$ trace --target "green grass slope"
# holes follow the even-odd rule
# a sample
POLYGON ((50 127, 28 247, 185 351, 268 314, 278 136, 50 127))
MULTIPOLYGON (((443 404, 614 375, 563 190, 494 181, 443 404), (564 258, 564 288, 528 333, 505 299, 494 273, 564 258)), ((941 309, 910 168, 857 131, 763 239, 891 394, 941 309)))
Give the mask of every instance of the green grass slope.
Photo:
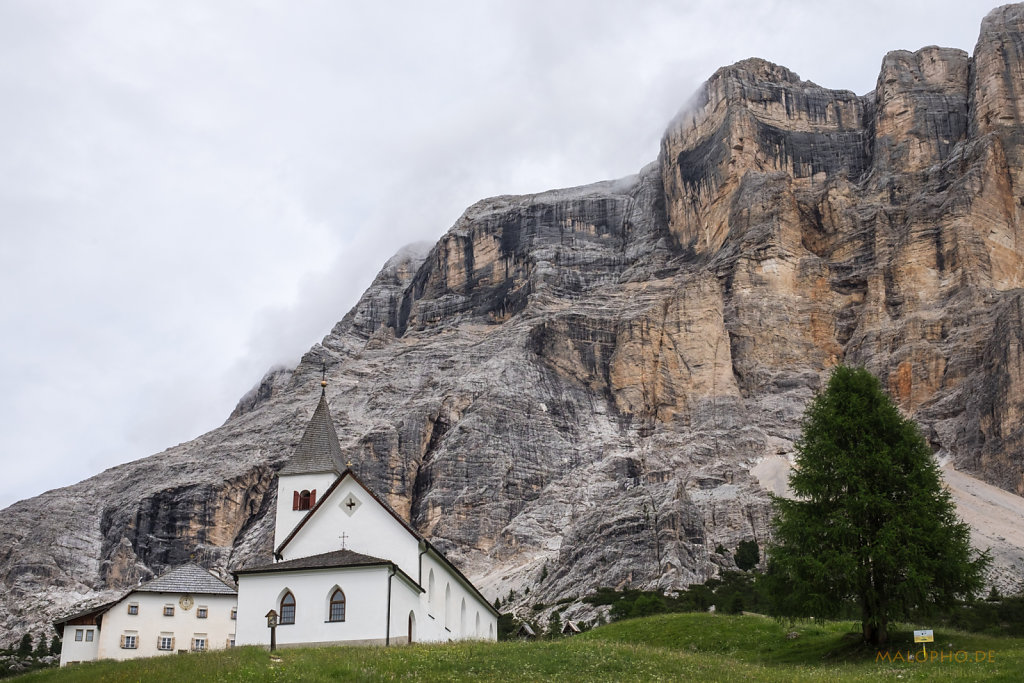
POLYGON ((601 680, 827 681, 844 680, 1024 680, 1024 639, 983 636, 952 631, 936 631, 936 659, 924 662, 905 661, 908 651, 919 652, 921 647, 913 645, 910 631, 897 632, 887 661, 878 659, 878 653, 859 644, 851 623, 785 625, 763 617, 696 614, 671 614, 614 623, 572 638, 535 642, 469 643, 383 648, 319 648, 279 650, 274 657, 259 647, 120 662, 100 662, 29 674, 16 681, 189 681, 340 681, 425 680, 429 681, 544 680, 586 681, 601 680))

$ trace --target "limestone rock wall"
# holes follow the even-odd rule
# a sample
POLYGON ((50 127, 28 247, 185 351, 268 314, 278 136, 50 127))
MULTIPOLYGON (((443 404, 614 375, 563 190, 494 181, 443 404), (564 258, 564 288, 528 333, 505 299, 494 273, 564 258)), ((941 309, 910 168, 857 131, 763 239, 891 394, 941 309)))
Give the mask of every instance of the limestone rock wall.
MULTIPOLYGON (((321 363, 328 364, 328 393, 342 445, 358 472, 471 576, 491 599, 515 589, 522 604, 549 602, 601 586, 682 587, 733 565, 716 547, 734 550, 741 540, 768 541, 771 490, 792 452, 804 406, 837 362, 863 364, 880 376, 903 410, 918 419, 939 455, 963 471, 1015 494, 1024 495, 1024 294, 1021 93, 1024 89, 1024 8, 1014 4, 986 17, 974 55, 937 47, 885 55, 875 91, 864 95, 825 89, 763 60, 747 60, 718 71, 667 128, 658 159, 631 178, 527 196, 490 198, 473 205, 437 243, 404 250, 389 261, 359 302, 295 368, 275 368, 247 394, 223 426, 191 442, 0 511, 0 620, 14 635, 82 600, 99 599, 190 557, 221 571, 270 558, 276 471, 293 450, 316 403, 321 363)), ((1024 553, 1004 548, 999 575, 1004 589, 1024 573, 1024 553)))

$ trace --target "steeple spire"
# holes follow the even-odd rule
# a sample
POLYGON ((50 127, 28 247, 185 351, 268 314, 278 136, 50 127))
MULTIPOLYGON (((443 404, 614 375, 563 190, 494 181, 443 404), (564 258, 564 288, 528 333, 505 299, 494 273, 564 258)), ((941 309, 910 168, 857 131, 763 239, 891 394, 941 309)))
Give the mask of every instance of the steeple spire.
POLYGON ((344 462, 338 438, 329 409, 326 394, 326 366, 323 364, 320 400, 295 452, 278 474, 282 475, 324 473, 333 472, 339 474, 344 470, 344 462))

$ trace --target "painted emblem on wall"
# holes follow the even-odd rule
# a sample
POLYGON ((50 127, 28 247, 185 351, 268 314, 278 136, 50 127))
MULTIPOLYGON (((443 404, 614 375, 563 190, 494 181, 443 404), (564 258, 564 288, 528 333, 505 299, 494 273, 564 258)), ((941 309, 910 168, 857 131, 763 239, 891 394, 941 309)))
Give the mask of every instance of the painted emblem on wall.
POLYGON ((191 609, 194 603, 193 598, 189 595, 184 595, 179 599, 179 604, 183 610, 187 610, 191 609))
POLYGON ((350 493, 343 501, 340 506, 350 517, 361 505, 361 501, 350 493))

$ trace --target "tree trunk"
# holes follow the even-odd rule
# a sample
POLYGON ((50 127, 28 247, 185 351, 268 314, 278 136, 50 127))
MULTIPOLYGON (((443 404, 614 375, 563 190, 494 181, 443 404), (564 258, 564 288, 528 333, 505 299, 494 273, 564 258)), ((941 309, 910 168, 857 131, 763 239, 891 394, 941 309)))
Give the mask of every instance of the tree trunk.
POLYGON ((888 644, 888 636, 887 623, 884 621, 878 624, 871 624, 866 617, 862 622, 862 632, 864 641, 869 644, 879 646, 888 644))

